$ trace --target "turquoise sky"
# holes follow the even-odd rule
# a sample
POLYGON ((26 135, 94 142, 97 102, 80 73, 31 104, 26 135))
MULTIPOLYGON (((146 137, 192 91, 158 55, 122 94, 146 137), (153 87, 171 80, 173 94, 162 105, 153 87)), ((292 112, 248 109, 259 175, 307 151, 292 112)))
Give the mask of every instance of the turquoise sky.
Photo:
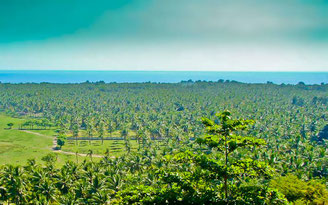
POLYGON ((87 69, 102 70, 222 70, 232 71, 243 70, 263 71, 267 70, 284 71, 328 71, 328 0, 133 0, 2 0, 0 4, 0 69, 56 69, 83 70, 87 69))

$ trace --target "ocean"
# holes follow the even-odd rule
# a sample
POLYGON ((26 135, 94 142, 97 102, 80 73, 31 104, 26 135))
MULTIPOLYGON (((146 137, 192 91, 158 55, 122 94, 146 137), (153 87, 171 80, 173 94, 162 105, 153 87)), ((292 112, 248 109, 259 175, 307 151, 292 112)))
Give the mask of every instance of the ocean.
POLYGON ((5 83, 28 83, 26 82, 35 83, 47 82, 56 83, 78 83, 87 81, 94 82, 99 81, 123 83, 124 82, 149 82, 172 83, 189 80, 190 79, 194 81, 200 80, 211 81, 217 81, 221 79, 226 80, 233 80, 246 83, 265 83, 268 81, 278 84, 296 84, 299 82, 303 82, 307 84, 313 84, 328 83, 328 72, 231 72, 189 71, 66 71, 59 71, 49 70, 45 71, 35 70, 16 70, 12 71, 8 70, 0 70, 0 82, 5 83))

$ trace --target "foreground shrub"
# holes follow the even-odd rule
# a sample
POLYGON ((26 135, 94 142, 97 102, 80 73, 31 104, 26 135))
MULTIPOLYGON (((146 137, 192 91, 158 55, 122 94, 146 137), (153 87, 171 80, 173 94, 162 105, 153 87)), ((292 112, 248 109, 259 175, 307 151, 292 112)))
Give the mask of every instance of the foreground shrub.
POLYGON ((306 182, 302 181, 295 176, 290 174, 289 175, 273 179, 270 183, 270 187, 275 188, 285 195, 288 200, 288 201, 292 202, 296 204, 327 204, 328 202, 328 192, 325 186, 317 181, 313 180, 306 182))

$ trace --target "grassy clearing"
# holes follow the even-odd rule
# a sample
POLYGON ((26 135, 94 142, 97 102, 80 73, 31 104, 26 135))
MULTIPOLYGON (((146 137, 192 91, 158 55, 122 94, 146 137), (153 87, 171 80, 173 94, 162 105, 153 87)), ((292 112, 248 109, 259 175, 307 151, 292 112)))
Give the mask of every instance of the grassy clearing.
MULTIPOLYGON (((54 153, 51 151, 53 138, 51 137, 46 137, 28 133, 14 129, 19 127, 17 126, 25 121, 24 119, 14 118, 0 114, 0 165, 2 164, 25 165, 28 159, 34 159, 38 162, 42 162, 41 158, 50 153, 54 153), (13 129, 7 129, 7 124, 10 122, 14 123, 13 129)), ((60 154, 56 153, 58 159, 57 164, 59 165, 63 164, 66 160, 75 160, 76 156, 60 154)), ((51 136, 54 134, 54 130, 35 130, 35 132, 51 136)), ((79 162, 84 158, 81 156, 79 162)))
MULTIPOLYGON (((57 164, 60 165, 64 164, 67 160, 82 161, 87 158, 80 156, 76 159, 76 155, 71 155, 60 153, 53 153, 52 149, 53 145, 53 139, 56 135, 55 129, 45 130, 28 130, 34 132, 32 133, 27 133, 22 130, 17 130, 20 124, 24 123, 25 119, 15 118, 0 114, 0 165, 2 164, 25 165, 28 159, 34 159, 38 162, 42 162, 41 158, 48 154, 52 153, 57 155, 57 164), (14 125, 12 129, 8 129, 7 123, 13 123, 14 125), (38 133, 46 136, 37 135, 33 133, 38 133)), ((77 145, 75 140, 67 140, 65 145, 62 148, 63 151, 68 152, 85 154, 89 153, 89 150, 92 150, 93 154, 102 155, 108 150, 109 152, 109 156, 121 156, 127 152, 124 140, 104 140, 103 145, 101 140, 94 141, 78 140, 77 145)), ((137 150, 139 145, 136 140, 131 140, 131 153, 137 150)), ((110 135, 106 132, 106 137, 112 136, 113 137, 121 137, 120 131, 115 131, 110 135)), ((135 137, 135 132, 129 130, 128 137, 135 137)), ((81 130, 80 136, 86 136, 85 131, 81 130)), ((93 159, 98 161, 99 159, 93 159)), ((88 156, 87 160, 89 160, 88 156)))

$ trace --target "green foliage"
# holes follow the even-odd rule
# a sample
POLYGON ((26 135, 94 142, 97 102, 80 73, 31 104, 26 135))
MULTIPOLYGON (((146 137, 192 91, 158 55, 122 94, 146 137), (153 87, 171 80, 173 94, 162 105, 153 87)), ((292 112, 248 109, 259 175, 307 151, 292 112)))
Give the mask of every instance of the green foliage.
POLYGON ((66 141, 66 137, 62 135, 61 135, 57 137, 57 144, 59 147, 59 149, 63 148, 61 147, 64 146, 66 141))
POLYGON ((216 115, 219 119, 219 123, 205 118, 202 119, 207 131, 205 137, 196 139, 199 144, 204 144, 211 149, 215 148, 225 155, 211 154, 202 153, 199 149, 193 151, 184 146, 174 154, 165 156, 164 166, 153 170, 157 179, 155 185, 150 186, 140 185, 119 192, 122 201, 128 203, 157 204, 225 204, 229 203, 236 204, 287 204, 287 200, 279 192, 259 183, 265 182, 264 178, 270 178, 273 173, 272 168, 265 163, 253 160, 249 158, 242 159, 228 158, 237 148, 244 149, 248 146, 257 146, 266 144, 263 140, 250 137, 245 137, 233 135, 233 132, 240 130, 246 130, 248 125, 255 122, 248 120, 233 120, 229 111, 226 111, 221 114, 216 115), (256 179, 260 182, 255 185, 244 180, 256 179), (226 187, 229 183, 231 188, 226 187), (227 194, 229 189, 229 196, 227 194))
MULTIPOLYGON (((54 165, 52 164, 57 160, 57 156, 55 154, 51 153, 47 155, 43 157, 42 156, 42 160, 48 164, 54 165)), ((30 160, 29 162, 31 162, 30 160)))
MULTIPOLYGON (((293 173, 308 179, 315 177, 328 177, 328 160, 322 151, 325 147, 325 139, 318 141, 319 133, 327 123, 327 107, 328 85, 286 85, 264 84, 249 84, 218 80, 218 82, 195 82, 166 84, 146 83, 92 83, 70 84, 0 84, 0 109, 13 116, 27 118, 27 121, 16 123, 12 121, 22 129, 58 129, 69 138, 74 138, 78 146, 79 137, 90 137, 102 139, 108 137, 120 137, 125 128, 132 139, 141 131, 146 138, 179 141, 185 137, 196 138, 203 134, 202 123, 198 120, 202 117, 212 118, 217 110, 230 110, 239 118, 252 118, 258 122, 244 135, 266 140, 268 144, 260 149, 253 149, 255 160, 259 159, 268 163, 275 168, 280 174, 293 173), (301 100, 302 106, 291 104, 295 96, 296 104, 301 100), (105 132, 102 131, 100 122, 104 122, 105 132), (296 137, 300 135, 300 140, 296 137)), ((87 149, 76 147, 78 153, 86 153, 87 149)), ((69 141, 62 147, 71 149, 69 141)), ((239 150, 233 151, 237 155, 243 155, 239 150)), ((100 153, 95 146, 94 153, 100 153)), ((234 150, 232 141, 230 147, 234 150)), ((153 143, 149 140, 148 146, 153 143)))
POLYGON ((253 180, 248 180, 241 183, 237 189, 236 190, 236 186, 232 187, 232 197, 235 198, 234 203, 237 204, 288 204, 288 202, 284 195, 279 192, 278 190, 274 189, 271 188, 255 179, 251 179, 253 180))
POLYGON ((225 112, 215 114, 218 120, 214 121, 207 118, 202 118, 202 122, 205 126, 207 134, 202 138, 198 138, 197 141, 200 145, 204 144, 213 149, 214 148, 224 153, 224 157, 225 165, 219 165, 220 162, 216 162, 217 159, 206 159, 203 154, 203 162, 200 164, 213 164, 216 170, 224 180, 225 200, 228 201, 229 195, 228 181, 232 184, 245 177, 257 177, 261 175, 270 176, 270 167, 266 163, 255 161, 249 158, 242 159, 238 159, 234 157, 230 157, 231 154, 239 148, 255 147, 256 146, 265 145, 265 141, 263 139, 259 139, 252 137, 246 137, 234 134, 238 131, 245 131, 249 125, 254 124, 253 120, 232 119, 230 111, 223 111, 225 112), (209 161, 211 163, 205 163, 209 161))
POLYGON ((311 180, 307 182, 302 181, 295 176, 296 175, 288 174, 290 175, 278 177, 274 179, 270 182, 270 187, 274 188, 278 190, 285 195, 288 200, 296 204, 324 204, 328 203, 328 191, 324 185, 314 180, 311 180))
POLYGON ((305 102, 304 104, 304 99, 300 97, 294 96, 292 100, 292 104, 295 105, 300 106, 304 106, 305 102))
POLYGON ((6 125, 10 128, 8 129, 12 129, 12 128, 14 124, 13 123, 9 123, 6 125))
MULTIPOLYGON (((43 133, 50 129, 58 129, 58 134, 72 139, 67 140, 62 149, 73 149, 72 140, 76 140, 76 151, 90 154, 87 160, 92 162, 69 163, 64 169, 54 167, 53 159, 46 159, 45 166, 34 164, 19 168, 22 173, 19 177, 22 181, 23 200, 5 192, 12 187, 5 181, 0 183, 1 197, 14 203, 52 203, 66 204, 125 203, 192 203, 205 204, 220 203, 259 204, 285 203, 280 190, 267 186, 271 177, 292 173, 308 183, 317 178, 327 185, 328 169, 327 151, 324 132, 328 114, 326 101, 328 85, 303 85, 247 84, 220 80, 216 82, 189 82, 172 84, 139 83, 123 84, 109 83, 55 84, 0 84, 0 109, 13 116, 28 119, 7 118, 1 128, 5 128, 8 122, 13 122, 21 129, 32 129, 36 132, 43 133), (117 145, 106 141, 101 146, 96 140, 82 148, 78 146, 80 137, 91 137, 101 140, 107 137, 120 137, 124 138, 120 145, 125 148, 116 159, 108 159, 117 145), (92 155, 102 153, 108 148, 109 157, 98 162, 92 155), (217 109, 232 111, 237 119, 233 119, 229 112, 214 114, 217 109), (257 123, 243 119, 245 118, 253 118, 257 123), (34 190, 34 185, 43 192, 34 190), (36 183, 43 182, 44 188, 36 183), (131 142, 139 142, 133 147, 131 142), (200 117, 206 117, 200 122, 200 117), (38 171, 33 173, 32 168, 38 171)), ((14 129, 0 129, 0 156, 3 162, 19 163, 29 155, 37 157, 52 151, 44 148, 51 146, 51 138, 39 137, 14 129)), ((7 165, 0 168, 1 173, 8 169, 7 165)))
POLYGON ((323 144, 327 143, 324 141, 328 141, 328 124, 326 125, 325 126, 319 133, 318 136, 314 136, 313 139, 318 142, 321 143, 325 143, 323 144))

